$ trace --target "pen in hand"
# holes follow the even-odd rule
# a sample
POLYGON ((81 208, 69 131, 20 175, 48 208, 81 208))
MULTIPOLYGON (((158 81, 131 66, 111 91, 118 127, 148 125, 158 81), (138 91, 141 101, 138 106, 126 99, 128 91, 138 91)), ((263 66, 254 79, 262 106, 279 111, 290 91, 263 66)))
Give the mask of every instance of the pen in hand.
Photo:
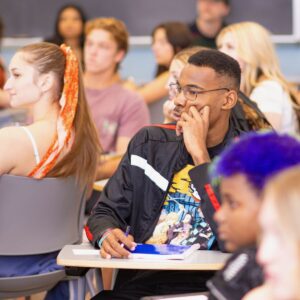
MULTIPOLYGON (((129 225, 126 227, 125 236, 128 237, 130 231, 130 227, 129 225)), ((124 247, 124 243, 120 243, 122 244, 119 246, 124 247)))

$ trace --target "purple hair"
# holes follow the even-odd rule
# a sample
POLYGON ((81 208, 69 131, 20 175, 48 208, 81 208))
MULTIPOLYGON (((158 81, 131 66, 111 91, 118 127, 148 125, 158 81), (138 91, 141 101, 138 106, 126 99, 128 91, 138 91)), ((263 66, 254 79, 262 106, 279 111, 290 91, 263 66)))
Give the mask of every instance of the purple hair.
POLYGON ((258 191, 262 190, 267 180, 272 176, 287 168, 300 164, 300 141, 293 137, 287 134, 280 134, 273 132, 254 133, 252 132, 243 136, 236 142, 229 146, 216 161, 212 171, 213 177, 217 176, 222 177, 229 177, 238 174, 244 174, 248 180, 258 191))

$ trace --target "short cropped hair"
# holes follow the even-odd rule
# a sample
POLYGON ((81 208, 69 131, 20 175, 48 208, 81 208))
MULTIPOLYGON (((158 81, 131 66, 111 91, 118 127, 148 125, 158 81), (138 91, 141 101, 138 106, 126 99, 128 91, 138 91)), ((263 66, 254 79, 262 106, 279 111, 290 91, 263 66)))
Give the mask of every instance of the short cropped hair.
POLYGON ((225 78, 230 84, 229 88, 235 89, 238 91, 240 86, 241 76, 241 70, 239 64, 236 60, 225 54, 217 50, 210 49, 208 50, 202 50, 196 53, 189 58, 188 63, 200 67, 207 67, 211 68, 220 76, 225 78))
POLYGON ((225 178, 240 174, 245 175, 249 183, 259 192, 261 192, 269 178, 288 168, 298 165, 300 165, 300 140, 287 134, 281 134, 274 132, 262 132, 258 133, 252 133, 246 134, 223 151, 220 157, 214 162, 211 174, 214 177, 225 178))
POLYGON ((123 50, 126 54, 128 50, 128 45, 129 35, 126 26, 122 21, 115 18, 98 18, 90 20, 86 23, 85 27, 85 31, 86 37, 92 30, 101 29, 109 32, 117 44, 118 50, 123 50))

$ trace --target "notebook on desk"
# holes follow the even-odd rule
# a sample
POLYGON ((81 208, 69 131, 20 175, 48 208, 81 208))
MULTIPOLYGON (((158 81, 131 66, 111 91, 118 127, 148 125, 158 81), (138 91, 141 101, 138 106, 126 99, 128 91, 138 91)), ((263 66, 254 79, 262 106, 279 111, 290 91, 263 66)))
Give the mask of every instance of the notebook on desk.
POLYGON ((190 294, 181 294, 173 295, 155 296, 149 296, 141 298, 141 300, 162 300, 166 299, 171 300, 206 300, 209 298, 206 296, 202 294, 204 293, 198 294, 200 293, 192 293, 190 294))
POLYGON ((178 245, 163 244, 159 245, 151 244, 138 244, 133 252, 132 250, 129 258, 147 259, 162 260, 171 259, 175 260, 179 260, 184 259, 200 248, 199 244, 190 245, 186 246, 178 245))

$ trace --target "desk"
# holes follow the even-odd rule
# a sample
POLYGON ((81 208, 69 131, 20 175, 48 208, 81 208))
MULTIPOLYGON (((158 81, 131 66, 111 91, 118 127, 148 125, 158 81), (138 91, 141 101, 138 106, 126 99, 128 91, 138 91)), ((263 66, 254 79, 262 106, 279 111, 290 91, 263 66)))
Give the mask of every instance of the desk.
POLYGON ((157 261, 142 259, 104 259, 97 255, 76 255, 73 253, 73 249, 95 249, 89 244, 83 244, 79 245, 66 245, 60 252, 57 258, 58 265, 97 268, 105 268, 128 269, 141 269, 164 270, 219 270, 223 266, 225 261, 229 258, 230 254, 222 253, 218 251, 212 251, 200 250, 193 253, 187 258, 183 260, 165 260, 157 261))
POLYGON ((93 185, 93 189, 97 191, 101 191, 99 192, 103 191, 104 188, 109 179, 102 179, 104 180, 95 181, 93 185))

